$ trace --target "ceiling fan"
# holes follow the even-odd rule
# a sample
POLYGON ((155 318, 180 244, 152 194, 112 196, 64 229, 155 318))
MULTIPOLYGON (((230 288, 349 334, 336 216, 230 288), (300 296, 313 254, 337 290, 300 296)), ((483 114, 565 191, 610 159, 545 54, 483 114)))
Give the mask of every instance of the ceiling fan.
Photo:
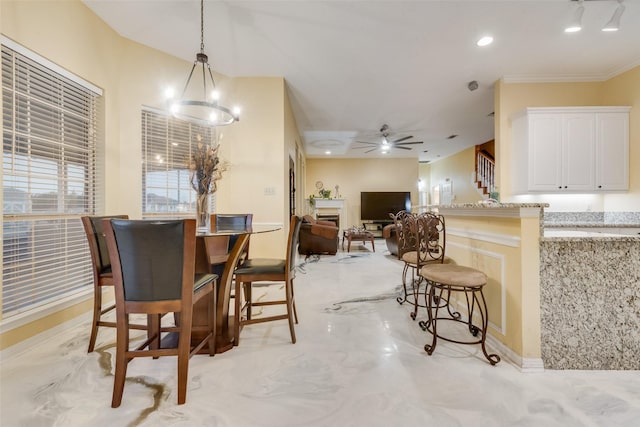
POLYGON ((364 149, 369 148, 369 150, 364 152, 367 153, 380 149, 385 152, 392 148, 407 150, 411 150, 411 147, 406 147, 406 145, 422 144, 422 141, 402 142, 414 137, 411 135, 402 137, 395 139, 389 136, 392 135, 387 124, 385 124, 379 129, 380 137, 379 142, 361 141, 354 141, 354 142, 368 145, 352 147, 355 149, 364 149))

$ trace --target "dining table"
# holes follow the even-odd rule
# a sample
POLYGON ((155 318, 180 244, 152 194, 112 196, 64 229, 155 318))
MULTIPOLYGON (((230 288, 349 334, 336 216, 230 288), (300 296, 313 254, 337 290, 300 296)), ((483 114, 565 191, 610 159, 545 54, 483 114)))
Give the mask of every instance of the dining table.
MULTIPOLYGON (((234 344, 233 326, 235 321, 234 317, 242 314, 240 313, 230 314, 229 309, 230 305, 231 293, 233 286, 233 274, 243 257, 251 235, 277 231, 282 229, 282 225, 274 224, 255 224, 248 227, 241 226, 237 227, 212 227, 203 231, 199 230, 196 235, 196 246, 195 273, 209 273, 214 271, 212 266, 222 265, 222 274, 218 276, 216 298, 216 353, 223 353, 233 348, 234 344), (235 240, 232 246, 228 245, 235 240)), ((203 300, 195 304, 193 310, 193 326, 207 325, 208 312, 207 303, 203 300)), ((198 334, 195 330, 192 334, 192 340, 197 342, 198 334)))

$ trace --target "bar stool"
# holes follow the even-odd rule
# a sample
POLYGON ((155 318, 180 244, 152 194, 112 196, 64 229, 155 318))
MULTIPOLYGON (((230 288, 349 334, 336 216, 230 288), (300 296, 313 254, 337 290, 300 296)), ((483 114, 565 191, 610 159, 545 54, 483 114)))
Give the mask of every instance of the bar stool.
POLYGON ((446 242, 445 220, 443 216, 431 212, 401 217, 401 227, 404 233, 403 242, 406 250, 401 256, 404 266, 402 275, 403 295, 397 298, 398 303, 402 304, 406 301, 413 304, 413 311, 409 314, 414 321, 417 315, 418 307, 427 307, 419 303, 419 295, 424 279, 420 274, 421 269, 427 265, 448 263, 453 262, 445 256, 446 242), (411 272, 411 278, 409 282, 407 278, 409 269, 411 272))
POLYGON ((428 320, 418 322, 421 328, 431 333, 433 337, 431 344, 425 344, 424 349, 430 355, 434 352, 438 338, 451 342, 461 344, 480 344, 484 355, 492 366, 501 360, 497 354, 488 354, 485 343, 488 321, 487 305, 483 293, 483 288, 487 282, 487 277, 485 273, 469 267, 451 264, 436 264, 424 266, 419 273, 427 282, 425 296, 428 315, 428 320), (480 339, 472 341, 461 341, 440 335, 437 330, 437 322, 443 320, 458 322, 466 324, 470 333, 480 339), (467 306, 468 318, 464 319, 458 311, 452 311, 450 303, 451 294, 456 292, 464 294, 467 306), (480 316, 480 325, 474 325, 473 320, 474 313, 480 316), (448 313, 439 316, 440 310, 446 308, 448 313))

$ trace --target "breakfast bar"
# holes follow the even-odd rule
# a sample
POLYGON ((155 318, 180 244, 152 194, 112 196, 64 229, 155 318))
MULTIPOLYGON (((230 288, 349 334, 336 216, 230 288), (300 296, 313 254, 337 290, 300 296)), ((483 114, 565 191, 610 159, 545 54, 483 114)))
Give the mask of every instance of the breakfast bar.
POLYGON ((490 321, 488 342, 525 371, 548 369, 640 369, 637 356, 640 350, 640 226, 637 213, 627 213, 624 221, 609 221, 584 224, 578 218, 554 223, 555 213, 545 214, 548 204, 496 203, 478 203, 441 206, 434 207, 445 217, 447 234, 447 255, 458 264, 473 267, 485 272, 489 278, 486 293, 490 321))
MULTIPOLYGON (((539 371, 543 369, 540 347, 540 305, 539 244, 546 204, 536 203, 475 203, 432 206, 444 216, 446 224, 446 255, 456 264, 474 268, 485 273, 488 279, 484 291, 489 315, 487 343, 525 371, 539 371)), ((466 312, 463 301, 459 301, 456 307, 462 313, 466 312)))

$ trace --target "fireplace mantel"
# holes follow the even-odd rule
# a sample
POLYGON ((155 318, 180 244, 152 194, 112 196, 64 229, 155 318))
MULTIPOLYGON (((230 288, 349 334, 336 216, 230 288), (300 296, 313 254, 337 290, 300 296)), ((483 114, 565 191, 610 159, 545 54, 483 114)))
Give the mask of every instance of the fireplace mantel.
POLYGON ((348 229, 346 210, 346 199, 336 199, 314 198, 314 214, 317 219, 318 214, 322 214, 338 213, 340 220, 340 228, 344 229, 348 229))

